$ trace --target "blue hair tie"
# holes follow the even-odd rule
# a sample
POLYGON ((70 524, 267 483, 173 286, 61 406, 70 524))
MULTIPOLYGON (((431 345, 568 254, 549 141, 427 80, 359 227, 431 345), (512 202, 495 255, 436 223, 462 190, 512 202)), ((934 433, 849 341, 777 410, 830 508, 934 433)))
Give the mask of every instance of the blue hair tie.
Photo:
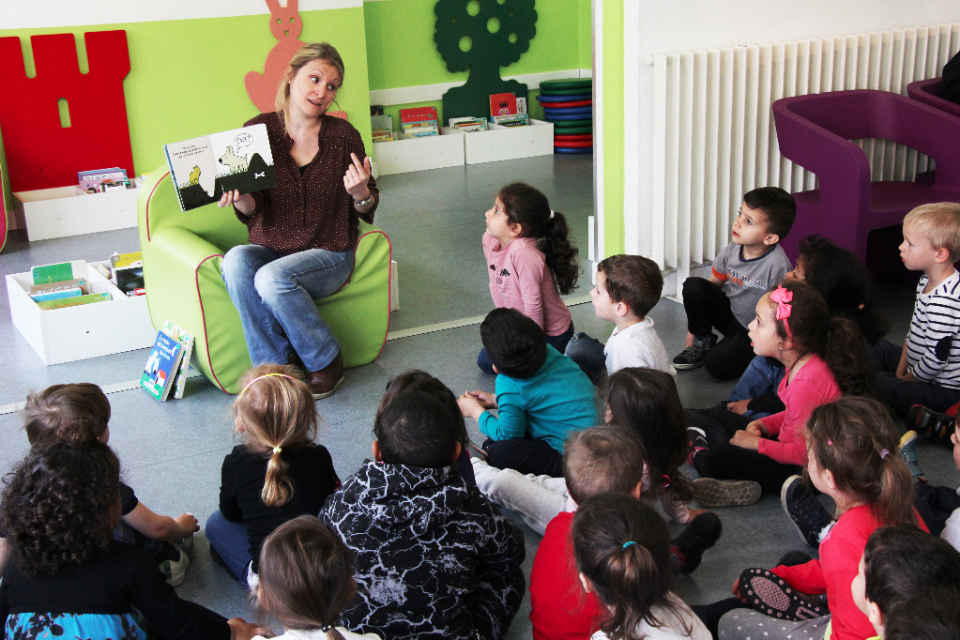
POLYGON ((624 543, 622 548, 626 550, 629 546, 637 544, 635 541, 629 541, 625 543, 624 543))

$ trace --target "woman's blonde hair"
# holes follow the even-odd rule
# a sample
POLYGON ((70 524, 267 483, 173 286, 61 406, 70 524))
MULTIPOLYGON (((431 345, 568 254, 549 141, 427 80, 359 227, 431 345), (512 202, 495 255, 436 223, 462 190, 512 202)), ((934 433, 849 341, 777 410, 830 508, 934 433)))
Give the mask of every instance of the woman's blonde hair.
POLYGON ((336 48, 328 43, 308 43, 303 45, 294 55, 289 64, 287 72, 283 76, 279 85, 275 106, 278 112, 286 115, 290 92, 290 82, 303 66, 314 60, 323 60, 336 67, 340 75, 342 87, 345 76, 345 70, 343 61, 336 48))
POLYGON ((294 487, 286 474, 287 465, 282 456, 283 452, 311 444, 316 438, 319 417, 316 410, 312 394, 297 368, 289 365, 263 364, 249 371, 241 378, 242 390, 234 402, 237 430, 245 435, 247 449, 268 458, 267 470, 261 498, 267 506, 281 506, 291 499, 294 487))

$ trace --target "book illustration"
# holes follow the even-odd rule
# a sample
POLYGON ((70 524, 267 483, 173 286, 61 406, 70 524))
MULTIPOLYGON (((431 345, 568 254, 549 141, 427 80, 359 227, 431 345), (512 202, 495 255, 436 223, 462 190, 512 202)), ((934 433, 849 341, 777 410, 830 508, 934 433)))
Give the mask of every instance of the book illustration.
POLYGON ((243 194, 270 188, 276 185, 276 175, 266 125, 257 125, 213 134, 164 146, 182 210, 185 211, 217 201, 225 191, 238 190, 243 194))
POLYGON ((166 400, 172 387, 172 381, 182 360, 183 350, 181 343, 171 337, 162 330, 158 334, 154 345, 141 376, 140 384, 153 397, 162 401, 166 400))
POLYGON ((490 94, 490 115, 495 116, 516 115, 518 112, 517 98, 515 93, 490 94))
POLYGON ((420 108, 400 109, 401 127, 404 134, 409 137, 422 137, 439 135, 439 124, 438 115, 435 107, 422 107, 420 108))
POLYGON ((180 364, 173 382, 175 399, 181 399, 183 396, 193 350, 194 340, 193 335, 182 329, 171 321, 167 320, 164 324, 162 330, 177 341, 182 345, 183 353, 180 364))
POLYGON ((36 303, 40 309, 46 311, 88 304, 113 300, 110 293, 95 293, 97 294, 82 295, 77 297, 73 297, 42 301, 36 303))

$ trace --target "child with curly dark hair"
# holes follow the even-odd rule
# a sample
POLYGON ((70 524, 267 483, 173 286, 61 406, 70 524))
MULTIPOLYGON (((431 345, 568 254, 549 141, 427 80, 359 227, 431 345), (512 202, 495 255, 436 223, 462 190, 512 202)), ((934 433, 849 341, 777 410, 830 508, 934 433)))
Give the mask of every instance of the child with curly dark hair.
MULTIPOLYGON (((99 386, 91 383, 54 384, 41 392, 28 395, 22 414, 26 434, 31 445, 44 445, 57 441, 62 441, 72 445, 94 439, 104 443, 109 442, 111 410, 110 402, 99 386)), ((131 487, 120 482, 121 509, 119 522, 114 532, 115 539, 137 546, 151 556, 171 586, 179 586, 185 579, 189 558, 180 547, 192 540, 193 533, 199 530, 198 520, 192 514, 184 513, 175 518, 155 513, 139 500, 131 487)))
POLYGON ((238 640, 251 638, 261 630, 239 618, 228 620, 199 605, 180 599, 143 551, 112 539, 112 531, 120 516, 119 461, 107 445, 94 438, 79 438, 70 444, 58 440, 46 446, 36 446, 4 481, 2 523, 14 555, 4 570, 0 592, 0 616, 7 638, 33 639, 55 636, 83 638, 147 638, 137 610, 156 633, 170 640, 209 639, 238 640))
MULTIPOLYGON (((485 213, 486 230, 481 241, 488 269, 490 291, 497 308, 513 308, 534 320, 547 336, 547 342, 563 354, 574 332, 571 314, 560 297, 575 289, 580 270, 577 259, 577 249, 570 243, 568 226, 563 214, 552 210, 545 195, 533 187, 522 183, 513 183, 504 187, 495 199, 494 206, 485 213)), ((482 349, 476 363, 485 373, 493 374, 492 363, 482 349)))

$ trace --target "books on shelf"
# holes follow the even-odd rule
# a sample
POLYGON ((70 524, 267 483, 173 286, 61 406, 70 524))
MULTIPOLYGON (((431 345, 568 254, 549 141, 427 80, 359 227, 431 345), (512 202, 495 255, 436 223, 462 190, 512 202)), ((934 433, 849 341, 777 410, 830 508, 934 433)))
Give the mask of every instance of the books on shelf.
POLYGON ((132 252, 123 254, 115 254, 110 256, 111 270, 110 278, 117 287, 129 297, 134 297, 140 295, 145 295, 145 289, 143 267, 142 252, 132 252))
POLYGON ((422 107, 420 108, 400 109, 401 127, 404 134, 409 137, 423 137, 439 135, 439 122, 437 112, 435 107, 422 107))
POLYGON ((464 132, 483 131, 488 130, 487 121, 485 118, 470 117, 459 117, 457 118, 450 118, 448 121, 448 126, 458 131, 464 132))
POLYGON ((83 260, 64 262, 46 265, 34 266, 31 269, 31 274, 34 285, 57 283, 73 279, 82 279, 86 277, 86 262, 83 260))
POLYGON ((111 293, 105 292, 79 296, 40 301, 36 303, 39 308, 44 311, 64 308, 100 302, 110 301, 112 298, 111 293))
POLYGON ((393 131, 393 116, 380 114, 371 116, 372 137, 373 142, 380 142, 393 140, 397 139, 393 131))
POLYGON ((502 93, 498 94, 492 94, 489 96, 490 106, 490 113, 491 117, 510 115, 515 115, 518 113, 517 106, 517 99, 515 93, 502 93))
POLYGON ((237 190, 244 194, 271 188, 277 185, 275 169, 265 124, 258 124, 253 126, 217 133, 181 142, 166 144, 164 148, 182 211, 187 211, 219 200, 226 191, 237 190))
POLYGON ((85 278, 77 278, 58 282, 31 285, 29 289, 29 295, 36 300, 38 296, 44 296, 64 291, 71 291, 78 288, 84 295, 89 293, 89 288, 85 278))
POLYGON ((78 172, 78 184, 81 189, 89 193, 93 193, 108 190, 101 187, 103 183, 114 184, 121 184, 121 188, 126 188, 129 182, 126 170, 119 167, 78 172))
POLYGON ((514 115, 495 116, 490 119, 495 124, 506 127, 527 126, 529 123, 528 118, 528 114, 512 114, 514 115))
POLYGON ((187 375, 189 370, 192 354, 194 342, 194 336, 178 326, 171 321, 166 320, 161 330, 180 343, 183 351, 179 367, 173 382, 174 392, 174 399, 180 399, 183 397, 187 375))
POLYGON ((179 369, 184 353, 183 345, 162 329, 158 332, 156 340, 141 376, 140 385, 153 397, 162 401, 166 401, 173 386, 173 381, 179 369))

